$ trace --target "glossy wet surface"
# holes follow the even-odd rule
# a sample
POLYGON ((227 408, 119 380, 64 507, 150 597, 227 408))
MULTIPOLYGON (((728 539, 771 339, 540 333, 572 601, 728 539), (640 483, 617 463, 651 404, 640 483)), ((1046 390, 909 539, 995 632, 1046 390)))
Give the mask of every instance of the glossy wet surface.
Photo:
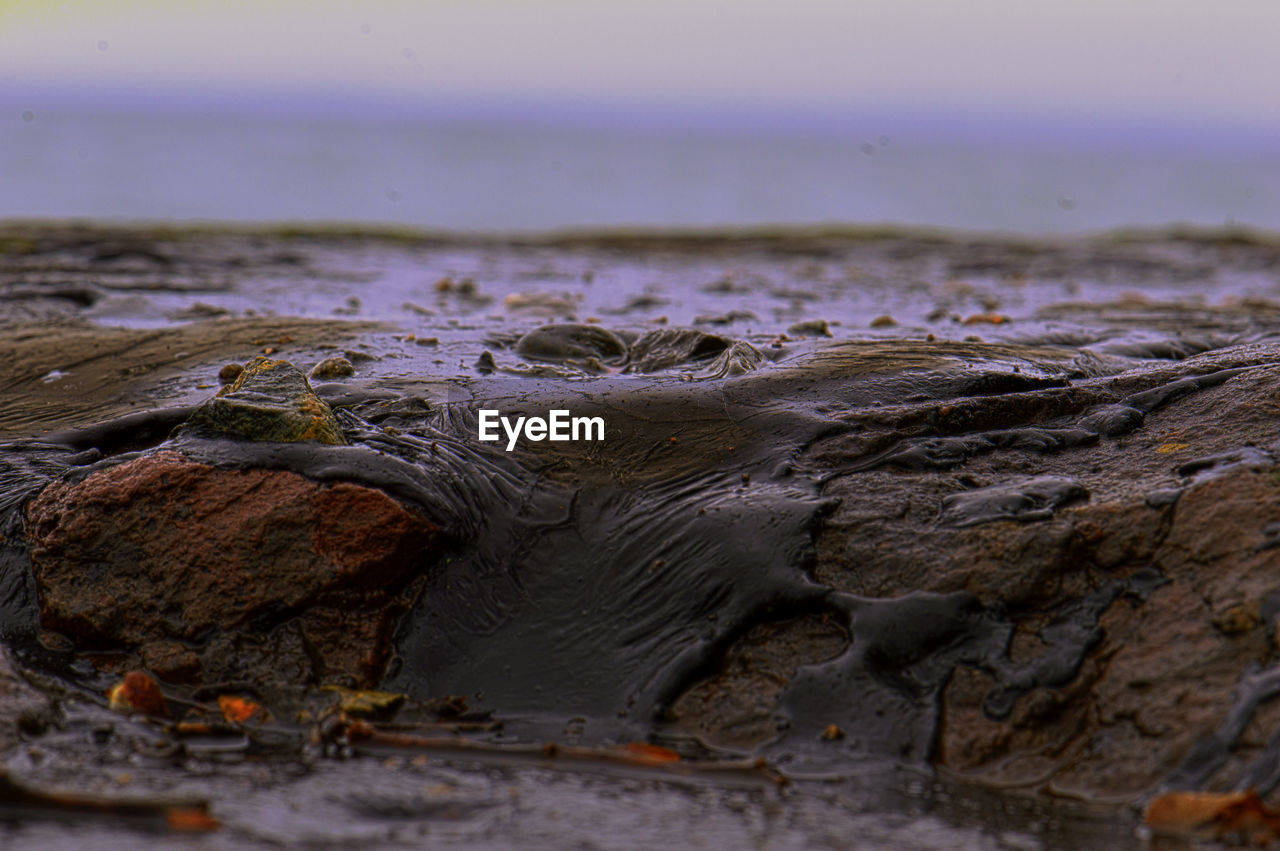
MULTIPOLYGON (((246 443, 184 433, 165 445, 217 466, 289 469, 314 480, 372 484, 419 510, 450 538, 446 557, 420 567, 426 584, 395 634, 395 656, 381 685, 421 701, 455 693, 502 726, 479 737, 495 745, 553 742, 597 747, 647 739, 695 761, 755 754, 796 783, 788 795, 771 788, 735 812, 727 790, 699 778, 692 794, 726 819, 723 829, 784 846, 826 841, 814 813, 881 831, 883 844, 929 847, 934 829, 947 845, 1053 844, 1094 828, 1074 809, 1024 821, 927 813, 897 792, 851 808, 807 778, 834 778, 865 795, 865 777, 929 771, 938 754, 942 694, 957 669, 983 672, 985 715, 1004 719, 1024 695, 1070 684, 1105 636, 1099 620, 1115 607, 1140 608, 1165 579, 1135 564, 1036 608, 1038 652, 1014 652, 1029 612, 978 582, 939 584, 924 563, 887 594, 874 591, 878 559, 860 553, 844 519, 909 481, 931 482, 926 539, 1014 520, 1030 529, 1071 507, 1130 494, 1168 507, 1196 476, 1275 461, 1274 428, 1149 481, 1106 476, 1097 460, 1187 398, 1272 374, 1280 332, 1280 246, 1240 236, 1136 235, 1041 244, 897 233, 677 238, 615 236, 516 242, 303 235, 155 235, 14 231, 0 263, 5 359, 3 505, 11 508, 52 479, 111 466, 155 445, 218 387, 219 368, 263 353, 306 369, 336 353, 352 362, 353 377, 312 382, 336 411, 348 445, 246 443), (489 444, 476 439, 479 408, 532 416, 558 409, 605 419, 605 442, 489 444), (768 628, 786 673, 748 664, 748 686, 724 680, 739 650, 768 628), (754 820, 774 806, 796 834, 754 820)), ((371 835, 393 839, 392 811, 431 823, 439 801, 365 807, 371 835)), ((566 800, 594 802, 629 789, 620 775, 588 781, 571 772, 561 783, 566 800)), ((320 763, 351 802, 372 764, 358 760, 346 769, 320 763)), ((641 810, 690 812, 686 792, 660 785, 641 810)), ((269 764, 264 785, 309 801, 306 783, 269 764)), ((521 795, 543 786, 541 769, 502 765, 521 795)), ((10 598, 9 634, 32 622, 30 592, 10 598)), ((240 768, 208 771, 215 801, 236 784, 240 768)), ((603 804, 598 817, 617 835, 633 815, 603 804)), ((500 843, 513 824, 452 839, 500 843)), ((1132 822, 1113 814, 1108 841, 1128 841, 1132 822)), ((485 772, 462 765, 460 784, 478 783, 485 772)), ((493 808, 470 800, 461 821, 493 808)), ((23 554, 9 552, 9 589, 23 554)), ((595 836, 585 822, 566 835, 595 836)))

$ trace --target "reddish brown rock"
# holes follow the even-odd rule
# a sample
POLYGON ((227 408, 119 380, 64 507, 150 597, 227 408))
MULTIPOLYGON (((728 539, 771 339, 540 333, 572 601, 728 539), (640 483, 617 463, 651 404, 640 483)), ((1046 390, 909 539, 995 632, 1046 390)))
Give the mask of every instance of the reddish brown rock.
MULTIPOLYGON (((1114 602, 1099 622, 1107 638, 1086 660, 1073 682, 1059 688, 1038 688, 1020 699, 1009 719, 992 719, 982 711, 982 701, 992 681, 985 673, 959 669, 944 692, 938 762, 974 779, 1079 796, 1135 797, 1151 789, 1177 769, 1195 744, 1213 733, 1231 707, 1240 677, 1253 665, 1274 665, 1276 649, 1268 626, 1247 613, 1260 611, 1263 599, 1280 588, 1280 548, 1266 546, 1264 529, 1280 515, 1280 477, 1274 469, 1241 468, 1189 488, 1175 505, 1165 531, 1153 523, 1143 532, 1141 506, 1127 512, 1107 505, 1078 510, 1076 532, 1085 541, 1084 553, 1101 554, 1108 568, 1152 564, 1169 579, 1142 605, 1121 599, 1114 602)), ((1280 719, 1280 703, 1264 703, 1236 746, 1221 776, 1231 777, 1261 753, 1280 719)))
POLYGON ((166 681, 176 683, 190 683, 198 681, 201 670, 199 655, 192 649, 176 641, 153 641, 141 647, 141 659, 144 666, 166 681))
MULTIPOLYGON (((951 775, 1018 791, 1109 801, 1136 801, 1186 773, 1197 788, 1227 792, 1248 779, 1276 753, 1273 738, 1280 727, 1280 698, 1262 699, 1245 718, 1240 734, 1215 744, 1217 733, 1263 672, 1280 669, 1280 468, 1271 462, 1280 448, 1276 367, 1249 372, 1151 413, 1137 432, 1057 454, 977 455, 954 471, 877 469, 832 479, 824 494, 841 500, 816 537, 815 578, 834 588, 867 597, 898 598, 917 592, 970 592, 1013 629, 1007 661, 1017 670, 1054 655, 1055 629, 1072 618, 1073 606, 1110 585, 1139 576, 1161 578, 1161 583, 1120 594, 1097 617, 1097 642, 1089 645, 1069 681, 1040 681, 1018 694, 1008 712, 992 712, 990 698, 1007 673, 962 661, 942 686, 933 761, 951 775), (942 522, 948 496, 1035 475, 1067 476, 1088 488, 1090 500, 1057 509, 1049 519, 1022 523, 1004 520, 957 528, 942 522), (1160 450, 1172 441, 1195 447, 1181 458, 1160 450)), ((726 653, 720 670, 691 688, 674 705, 682 725, 710 742, 757 746, 790 708, 783 700, 800 654, 778 635, 740 641, 726 653), (766 664, 775 649, 791 666, 766 664)), ((1269 806, 1280 807, 1279 787, 1262 791, 1269 806)))
POLYGON ((79 648, 140 650, 143 658, 186 679, 202 668, 206 680, 229 665, 217 650, 234 633, 237 643, 260 646, 261 663, 277 672, 295 669, 334 681, 370 682, 379 676, 388 654, 390 627, 407 603, 408 587, 428 563, 438 539, 438 528, 380 491, 352 484, 323 485, 286 471, 217 469, 164 450, 94 474, 79 483, 50 485, 28 508, 30 552, 39 594, 42 626, 66 634, 79 648), (198 662, 182 651, 197 646, 198 662))

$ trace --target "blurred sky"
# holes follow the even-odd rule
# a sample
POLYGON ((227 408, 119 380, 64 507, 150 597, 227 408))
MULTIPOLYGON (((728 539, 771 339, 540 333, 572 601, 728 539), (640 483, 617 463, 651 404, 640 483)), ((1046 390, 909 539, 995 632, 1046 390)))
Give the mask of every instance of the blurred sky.
POLYGON ((879 222, 1038 233, 1182 222, 1280 229, 1280 0, 776 0, 0 0, 0 217, 175 220, 384 222, 445 229, 506 230, 616 226, 697 226, 879 222))
POLYGON ((367 3, 326 0, 64 0, 0 0, 0 86, 13 94, 165 96, 178 101, 345 103, 506 105, 557 104, 582 107, 795 110, 836 117, 860 110, 909 114, 987 114, 1053 121, 1170 124, 1280 133, 1280 4, 1271 0, 976 0, 787 0, 376 0, 367 3))

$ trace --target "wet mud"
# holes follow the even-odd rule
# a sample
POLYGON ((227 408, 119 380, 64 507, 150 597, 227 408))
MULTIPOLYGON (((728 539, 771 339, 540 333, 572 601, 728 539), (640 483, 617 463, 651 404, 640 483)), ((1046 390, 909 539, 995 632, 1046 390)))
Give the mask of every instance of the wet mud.
MULTIPOLYGON (((725 835, 802 845, 824 840, 827 821, 876 826, 884 846, 1034 847, 1134 841, 1138 812, 1164 790, 1276 787, 1275 588, 1274 518, 1280 515, 1280 244, 1237 234, 1129 234, 1044 244, 906 233, 587 236, 477 241, 342 234, 134 233, 50 228, 12 231, 0 267, 9 312, 0 332, 9 372, 0 460, 4 639, 58 721, 17 735, 9 770, 55 789, 64 777, 31 761, 33 747, 65 766, 173 747, 207 770, 207 811, 259 841, 280 838, 236 813, 229 793, 256 764, 268 789, 312 807, 315 776, 329 776, 371 837, 451 823, 457 844, 498 844, 521 829, 474 764, 497 765, 526 796, 560 770, 564 795, 612 825, 626 820, 597 800, 643 776, 658 784, 647 807, 718 813, 725 835), (163 723, 128 720, 129 733, 152 742, 86 748, 66 714, 112 719, 105 691, 131 669, 155 675, 173 716, 163 723), (477 440, 479 409, 528 418, 557 409, 605 420, 605 441, 489 443, 477 440), (360 802, 376 759, 331 766, 325 759, 355 751, 387 760, 386 788, 441 770, 480 797, 360 802), (191 733, 220 696, 249 700, 273 720, 264 727, 223 718, 210 742, 191 733), (399 695, 361 716, 333 688, 399 695), (972 818, 946 801, 1000 801, 972 818), (780 832, 752 819, 768 810, 789 826, 780 832), (346 368, 311 370, 338 356, 346 368)), ((286 838, 352 835, 320 816, 320 831, 286 838)), ((599 827, 583 823, 556 836, 595 838, 599 827)), ((55 808, 74 827, 86 807, 55 808)))

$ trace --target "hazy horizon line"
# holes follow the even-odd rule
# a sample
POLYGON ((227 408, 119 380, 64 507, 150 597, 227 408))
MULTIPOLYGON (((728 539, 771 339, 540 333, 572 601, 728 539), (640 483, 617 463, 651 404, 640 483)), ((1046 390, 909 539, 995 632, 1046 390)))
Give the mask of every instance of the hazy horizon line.
POLYGON ((1275 147, 1280 153, 1280 127, 1263 122, 1219 121, 1211 123, 1189 117, 1014 109, 1000 106, 891 104, 869 101, 839 106, 809 102, 762 102, 688 98, 681 99, 533 96, 370 93, 366 91, 264 90, 250 92, 238 87, 138 86, 0 85, 0 106, 36 116, 41 110, 160 115, 193 114, 234 118, 294 118, 304 120, 376 120, 388 123, 464 123, 646 131, 745 132, 764 135, 809 135, 856 134, 910 138, 931 137, 960 142, 1044 143, 1167 148, 1275 147))

